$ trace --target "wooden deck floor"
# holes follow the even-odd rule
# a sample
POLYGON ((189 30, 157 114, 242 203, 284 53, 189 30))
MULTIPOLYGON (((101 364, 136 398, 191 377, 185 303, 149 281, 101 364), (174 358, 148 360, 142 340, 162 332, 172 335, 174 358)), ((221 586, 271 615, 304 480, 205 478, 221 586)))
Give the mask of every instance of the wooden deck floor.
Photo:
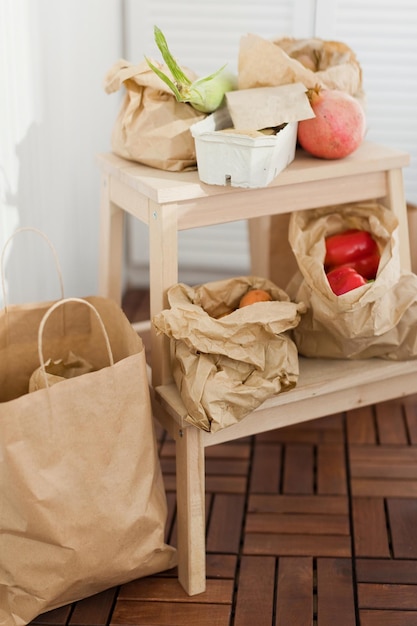
MULTIPOLYGON (((206 449, 207 558, 208 584, 204 594, 188 598, 177 581, 175 570, 138 580, 40 616, 32 624, 84 626, 126 625, 167 626, 417 626, 417 389, 416 395, 397 401, 387 402, 206 449)), ((175 546, 175 459, 173 442, 158 428, 158 437, 169 510, 166 539, 175 546)), ((125 301, 127 313, 134 319, 130 301, 125 301)))

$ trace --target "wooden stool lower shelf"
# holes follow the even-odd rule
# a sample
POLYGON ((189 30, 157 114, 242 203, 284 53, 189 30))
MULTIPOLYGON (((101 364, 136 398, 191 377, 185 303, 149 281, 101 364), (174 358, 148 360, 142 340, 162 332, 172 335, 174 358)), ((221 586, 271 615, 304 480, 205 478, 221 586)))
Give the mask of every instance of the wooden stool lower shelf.
POLYGON ((192 426, 185 421, 187 413, 175 384, 157 387, 155 391, 155 398, 166 414, 159 414, 162 423, 177 443, 177 492, 185 500, 177 505, 184 508, 185 520, 178 525, 179 569, 181 582, 191 595, 205 590, 205 552, 204 543, 205 521, 204 494, 205 488, 204 451, 206 447, 313 419, 415 393, 417 388, 417 361, 393 362, 380 359, 368 359, 360 361, 339 361, 300 358, 300 377, 296 388, 268 400, 239 423, 214 433, 205 432, 192 426))

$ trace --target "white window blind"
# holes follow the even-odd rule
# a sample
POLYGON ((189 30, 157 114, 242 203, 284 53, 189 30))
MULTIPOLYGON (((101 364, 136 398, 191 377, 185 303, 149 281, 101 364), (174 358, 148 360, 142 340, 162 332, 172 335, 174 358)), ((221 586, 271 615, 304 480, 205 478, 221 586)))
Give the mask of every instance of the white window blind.
POLYGON ((355 51, 363 71, 363 80, 366 98, 368 126, 367 139, 409 152, 411 156, 411 166, 404 170, 406 196, 408 201, 417 204, 417 2, 413 0, 401 0, 394 2, 371 0, 318 0, 316 32, 319 37, 344 41, 355 51))

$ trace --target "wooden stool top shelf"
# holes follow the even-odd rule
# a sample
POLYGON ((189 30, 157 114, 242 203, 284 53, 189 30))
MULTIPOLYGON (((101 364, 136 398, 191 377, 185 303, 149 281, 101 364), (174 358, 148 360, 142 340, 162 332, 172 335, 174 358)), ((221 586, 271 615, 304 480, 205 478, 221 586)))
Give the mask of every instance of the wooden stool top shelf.
POLYGON ((301 151, 297 151, 295 160, 265 188, 247 189, 225 186, 208 185, 200 181, 197 172, 167 172, 128 161, 110 153, 99 155, 99 165, 103 174, 109 176, 111 181, 111 201, 144 222, 149 223, 152 218, 149 214, 147 203, 139 202, 139 197, 160 206, 175 204, 177 209, 177 226, 179 230, 268 215, 283 213, 335 203, 342 203, 384 197, 387 192, 386 172, 398 170, 408 165, 410 160, 409 154, 394 149, 365 141, 356 152, 342 160, 323 160, 314 158, 301 151))

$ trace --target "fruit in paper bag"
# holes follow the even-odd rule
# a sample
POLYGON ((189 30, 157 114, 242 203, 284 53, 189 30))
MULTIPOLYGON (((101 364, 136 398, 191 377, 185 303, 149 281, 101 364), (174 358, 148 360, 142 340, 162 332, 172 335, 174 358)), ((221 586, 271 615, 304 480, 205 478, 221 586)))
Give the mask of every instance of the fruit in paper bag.
POLYGON ((264 290, 260 289, 251 289, 244 294, 240 300, 239 304, 239 308, 250 305, 257 302, 261 302, 272 301, 272 298, 270 294, 264 290))
POLYGON ((330 286, 333 292, 337 296, 341 295, 366 284, 366 281, 354 268, 346 266, 339 266, 327 273, 327 278, 330 286))
POLYGON ((325 237, 326 253, 324 263, 326 272, 340 266, 348 266, 352 268, 366 279, 371 280, 375 279, 379 265, 380 257, 378 246, 371 233, 365 230, 355 229, 350 229, 325 237))
POLYGON ((298 125, 298 141, 302 148, 314 156, 325 159, 338 159, 346 157, 357 149, 364 139, 366 127, 366 120, 364 111, 359 101, 347 93, 339 90, 324 89, 316 87, 307 91, 311 106, 315 114, 315 118, 301 120, 298 125))

